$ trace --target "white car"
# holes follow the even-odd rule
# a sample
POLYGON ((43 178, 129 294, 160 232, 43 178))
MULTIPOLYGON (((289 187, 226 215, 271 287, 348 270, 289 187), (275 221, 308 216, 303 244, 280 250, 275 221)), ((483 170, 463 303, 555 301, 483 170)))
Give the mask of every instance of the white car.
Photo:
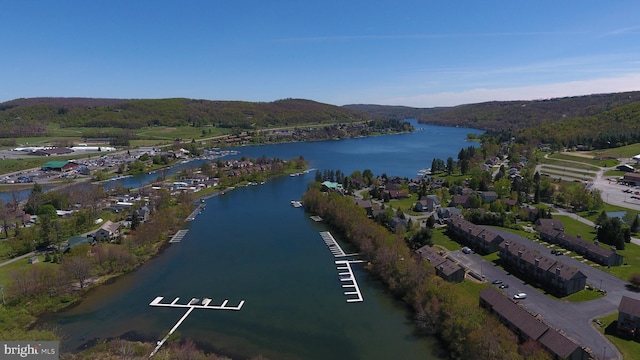
POLYGON ((515 299, 526 299, 527 294, 525 293, 519 293, 515 295, 512 297, 515 299))

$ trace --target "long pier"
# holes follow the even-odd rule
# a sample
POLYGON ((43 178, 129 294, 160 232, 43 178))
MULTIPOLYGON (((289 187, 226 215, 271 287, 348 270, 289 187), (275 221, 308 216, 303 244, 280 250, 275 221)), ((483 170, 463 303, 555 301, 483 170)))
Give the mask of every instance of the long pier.
POLYGON ((187 308, 187 311, 178 321, 162 340, 158 341, 157 345, 149 356, 149 358, 153 357, 170 336, 171 336, 194 309, 230 310, 239 311, 244 304, 244 300, 240 301, 238 305, 234 306, 228 306, 228 300, 224 300, 222 304, 218 305, 211 305, 212 299, 208 298, 201 299, 193 298, 186 304, 178 304, 179 298, 175 298, 171 303, 160 303, 165 297, 158 296, 149 304, 150 306, 163 307, 183 308, 187 308))

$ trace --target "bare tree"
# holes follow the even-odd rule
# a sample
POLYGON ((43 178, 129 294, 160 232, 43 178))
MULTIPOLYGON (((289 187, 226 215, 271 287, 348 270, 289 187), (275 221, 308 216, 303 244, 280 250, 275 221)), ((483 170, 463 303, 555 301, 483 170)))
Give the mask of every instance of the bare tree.
POLYGON ((90 259, 84 256, 79 255, 77 256, 67 256, 63 262, 61 268, 62 271, 70 277, 70 278, 79 282, 80 289, 83 289, 86 281, 91 277, 93 270, 93 265, 90 260, 90 259))

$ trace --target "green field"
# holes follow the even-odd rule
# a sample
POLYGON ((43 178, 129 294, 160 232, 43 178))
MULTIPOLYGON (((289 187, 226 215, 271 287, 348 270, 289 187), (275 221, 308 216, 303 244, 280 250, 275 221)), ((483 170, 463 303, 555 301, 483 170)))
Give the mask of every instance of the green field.
MULTIPOLYGON (((598 166, 591 165, 584 163, 578 163, 566 161, 550 158, 541 158, 540 161, 541 164, 546 164, 572 168, 573 169, 577 169, 588 171, 595 172, 599 170, 598 166)), ((576 158, 572 161, 579 161, 584 158, 576 158)), ((576 170, 574 171, 580 171, 576 170)))
POLYGON ((550 159, 564 160, 588 164, 599 167, 611 167, 616 165, 620 162, 618 160, 614 159, 603 160, 593 159, 577 155, 574 156, 569 154, 563 153, 556 153, 549 155, 550 159))

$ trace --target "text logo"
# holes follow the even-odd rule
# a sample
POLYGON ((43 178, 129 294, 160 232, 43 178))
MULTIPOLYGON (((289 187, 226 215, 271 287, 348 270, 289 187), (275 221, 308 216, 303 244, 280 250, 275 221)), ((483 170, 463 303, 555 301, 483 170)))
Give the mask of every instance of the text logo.
POLYGON ((0 341, 0 358, 8 360, 17 359, 27 359, 50 360, 59 360, 59 341, 0 341))

